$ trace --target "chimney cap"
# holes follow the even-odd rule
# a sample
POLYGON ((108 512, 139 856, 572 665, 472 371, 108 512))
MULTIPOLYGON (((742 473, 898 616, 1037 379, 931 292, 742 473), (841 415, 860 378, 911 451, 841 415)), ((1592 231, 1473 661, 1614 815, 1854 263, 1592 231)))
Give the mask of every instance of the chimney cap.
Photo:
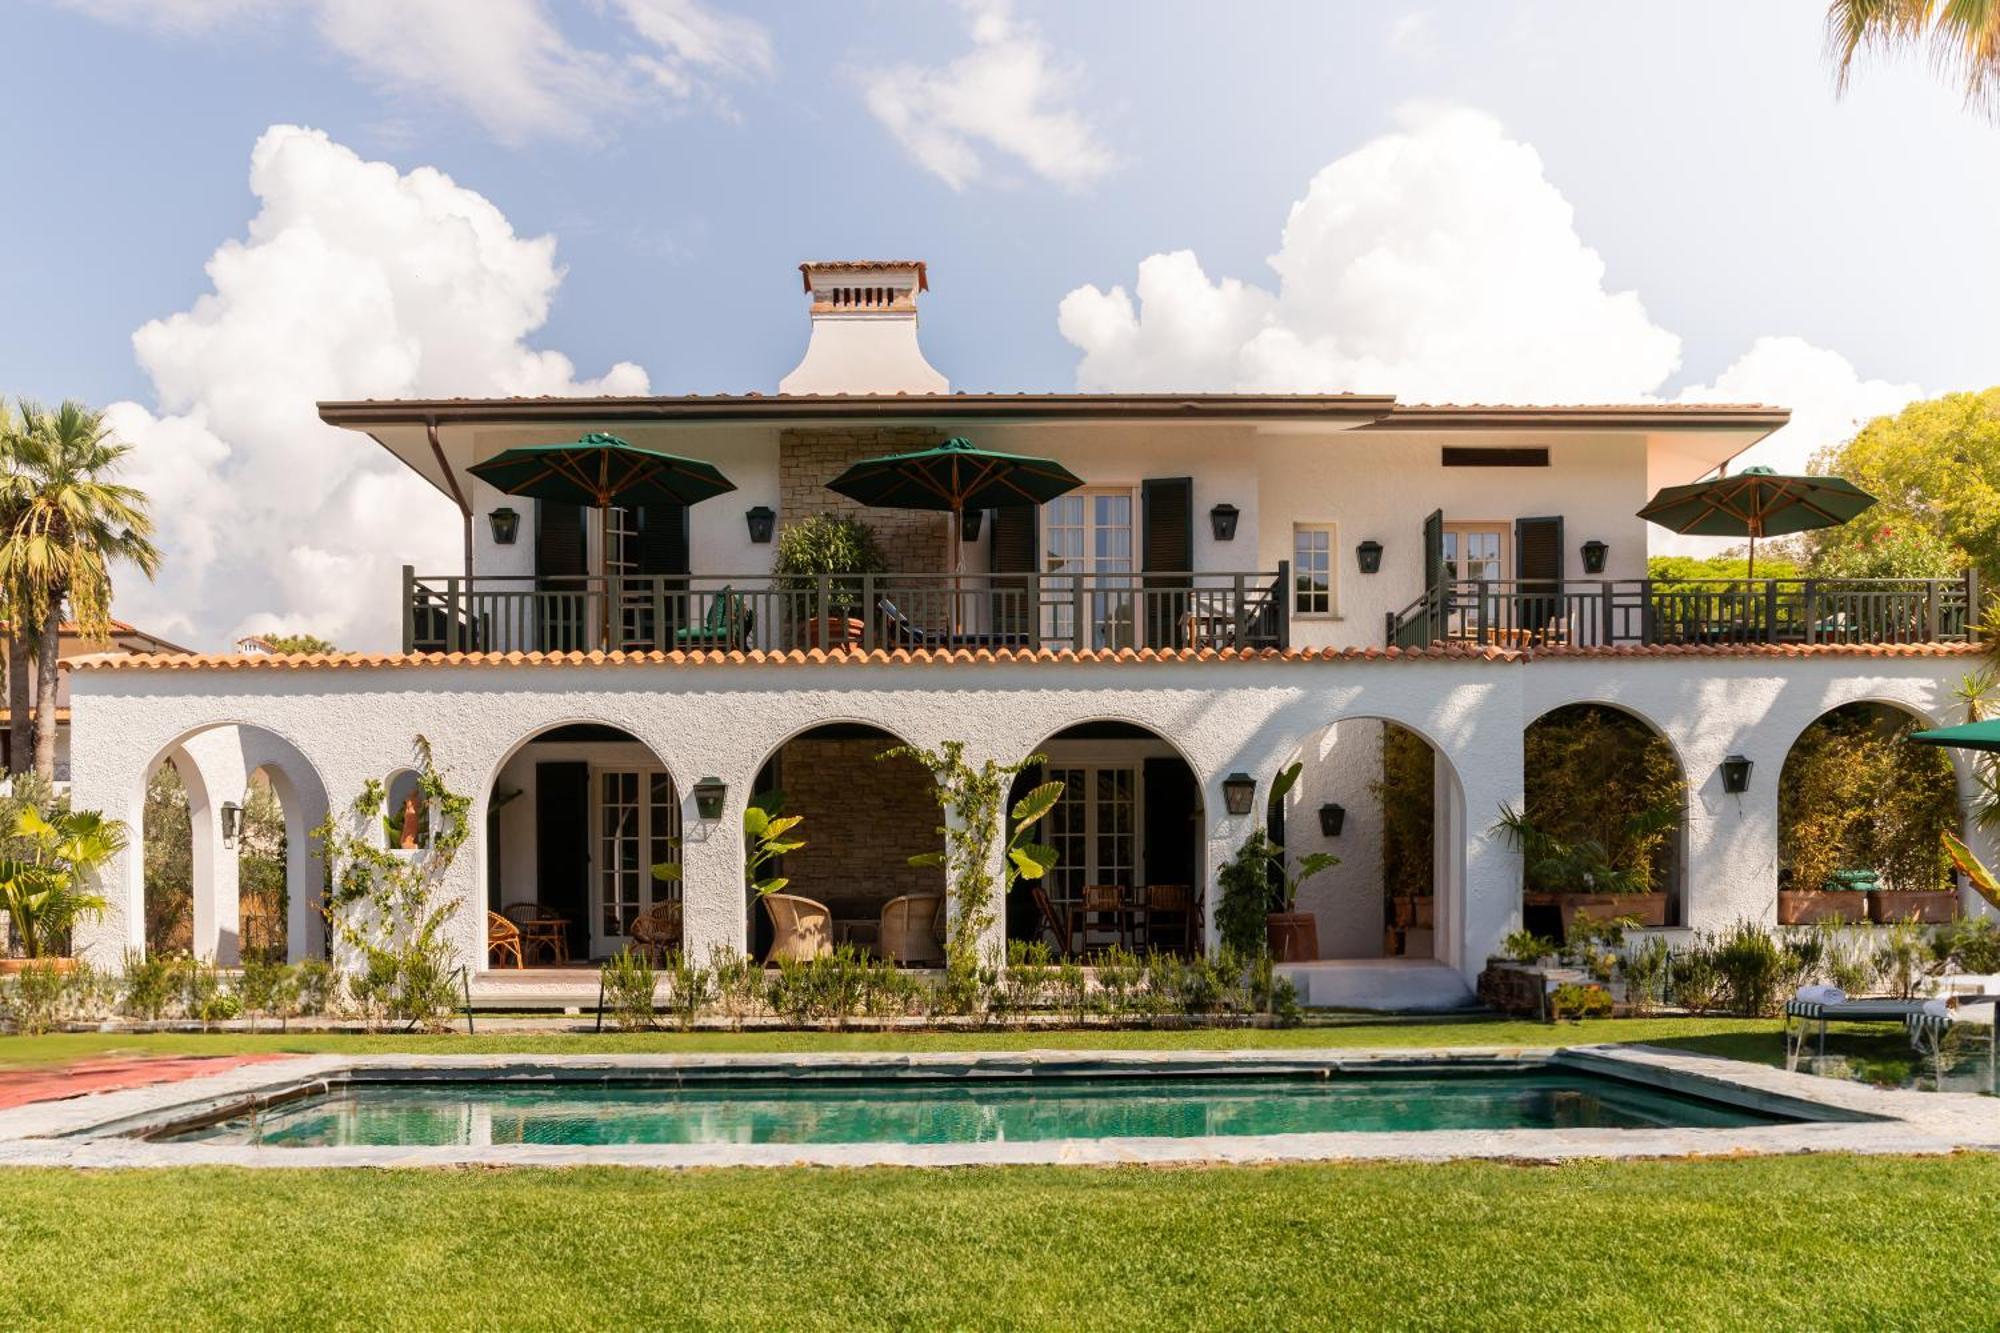
POLYGON ((812 290, 812 279, 815 273, 908 271, 914 270, 916 277, 916 289, 920 292, 928 292, 927 267, 925 261, 909 260, 848 260, 844 261, 807 261, 799 265, 805 292, 810 294, 812 290))

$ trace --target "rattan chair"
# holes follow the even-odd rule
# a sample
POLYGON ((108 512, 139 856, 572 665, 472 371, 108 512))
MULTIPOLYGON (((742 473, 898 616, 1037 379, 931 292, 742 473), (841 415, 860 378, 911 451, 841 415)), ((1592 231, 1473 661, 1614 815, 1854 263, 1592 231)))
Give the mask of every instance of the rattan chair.
POLYGON ((942 962, 945 957, 942 941, 943 895, 935 893, 919 893, 896 897, 884 905, 881 916, 877 946, 880 958, 905 965, 932 965, 942 962))
POLYGON ((768 965, 787 960, 802 962, 831 955, 832 951, 832 916, 829 908, 818 902, 798 896, 780 893, 762 894, 761 901, 773 925, 774 939, 763 961, 768 965))
POLYGON ((487 914, 489 963, 493 962, 496 954, 502 963, 511 956, 513 966, 518 970, 524 967, 521 945, 521 934, 519 928, 503 914, 489 910, 487 914))
POLYGON ((678 901, 663 901, 638 916, 631 925, 629 935, 632 946, 656 964, 664 962, 667 954, 681 945, 683 933, 682 903, 678 901))

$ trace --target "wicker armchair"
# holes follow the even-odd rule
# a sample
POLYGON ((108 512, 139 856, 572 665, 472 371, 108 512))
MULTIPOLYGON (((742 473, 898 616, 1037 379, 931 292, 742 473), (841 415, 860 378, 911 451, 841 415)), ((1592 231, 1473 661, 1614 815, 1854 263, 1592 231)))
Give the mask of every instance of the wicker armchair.
POLYGON ((681 945, 683 933, 682 902, 665 900, 634 919, 629 932, 631 946, 656 964, 664 962, 667 954, 681 945))
POLYGON ((941 930, 944 902, 943 895, 935 893, 920 893, 896 897, 884 905, 881 915, 877 948, 882 959, 906 965, 930 965, 942 962, 945 958, 941 930))
POLYGON ((519 928, 505 916, 489 910, 487 914, 489 963, 496 961, 504 962, 510 957, 515 968, 520 969, 524 967, 521 945, 521 934, 519 928))
POLYGON ((817 901, 782 893, 763 894, 761 900, 774 928, 774 939, 763 961, 768 965, 782 960, 805 961, 830 955, 832 951, 832 916, 829 908, 817 901))

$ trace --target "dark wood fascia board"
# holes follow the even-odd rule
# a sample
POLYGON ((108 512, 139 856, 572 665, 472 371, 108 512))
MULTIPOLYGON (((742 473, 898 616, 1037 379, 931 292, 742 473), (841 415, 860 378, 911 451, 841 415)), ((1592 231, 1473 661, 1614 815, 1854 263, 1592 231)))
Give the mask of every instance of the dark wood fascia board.
POLYGON ((1788 423, 1791 413, 1787 408, 1758 405, 1633 405, 1561 407, 1445 407, 1399 406, 1384 417, 1360 428, 1371 431, 1432 431, 1446 429, 1518 430, 1525 431, 1625 429, 1643 428, 1649 431, 1747 429, 1771 432, 1788 423))

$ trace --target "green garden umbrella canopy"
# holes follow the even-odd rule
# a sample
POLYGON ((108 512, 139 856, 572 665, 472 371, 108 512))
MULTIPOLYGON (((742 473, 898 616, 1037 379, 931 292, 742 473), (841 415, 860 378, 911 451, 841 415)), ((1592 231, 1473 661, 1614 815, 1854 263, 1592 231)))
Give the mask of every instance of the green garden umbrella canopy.
POLYGON ((1755 544, 1758 539, 1842 525, 1872 506, 1876 500, 1842 478, 1781 475, 1766 467, 1750 467, 1737 474, 1660 490, 1637 515, 1679 534, 1750 538, 1750 573, 1754 575, 1755 544))
POLYGON ((1909 738, 1920 743, 1980 751, 2000 752, 2000 717, 1981 721, 1913 733, 1909 738))
POLYGON ((577 504, 601 509, 659 504, 690 505, 736 488, 713 464, 639 447, 610 434, 591 433, 574 442, 513 447, 468 469, 475 475, 507 494, 577 504))
POLYGON ((962 515, 963 511, 1044 503, 1083 485, 1082 480, 1054 460, 984 450, 960 436, 929 449, 863 460, 852 465, 827 485, 834 492, 873 507, 943 511, 962 515))

